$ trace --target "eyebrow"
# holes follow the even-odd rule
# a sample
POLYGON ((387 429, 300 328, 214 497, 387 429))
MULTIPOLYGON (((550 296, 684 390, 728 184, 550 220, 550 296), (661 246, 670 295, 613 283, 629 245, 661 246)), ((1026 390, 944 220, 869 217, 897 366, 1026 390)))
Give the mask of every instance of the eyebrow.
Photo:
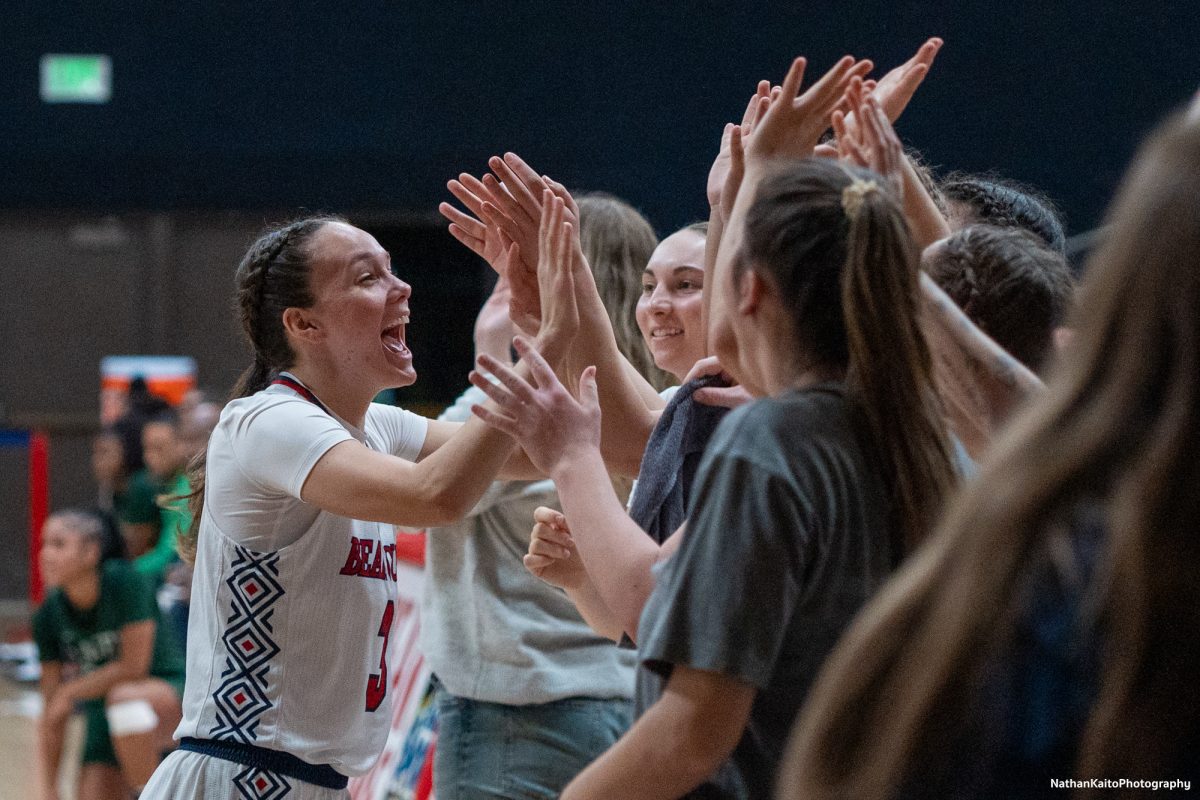
MULTIPOLYGON (((706 271, 701 267, 689 265, 681 265, 673 268, 672 270, 672 274, 676 274, 687 271, 704 273, 706 271)), ((653 270, 648 267, 643 269, 643 275, 653 275, 653 270)))
MULTIPOLYGON (((360 251, 351 257, 348 263, 349 265, 353 265, 360 261, 367 260, 373 260, 375 254, 371 251, 360 251)), ((390 254, 385 251, 386 261, 390 270, 391 260, 390 254)))

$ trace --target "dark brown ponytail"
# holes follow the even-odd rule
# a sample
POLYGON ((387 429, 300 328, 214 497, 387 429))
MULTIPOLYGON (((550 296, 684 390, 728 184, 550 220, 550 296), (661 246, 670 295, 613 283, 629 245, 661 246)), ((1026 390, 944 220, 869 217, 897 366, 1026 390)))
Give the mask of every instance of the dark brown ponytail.
POLYGON ((919 323, 918 252, 899 206, 883 189, 881 180, 855 174, 841 192, 841 203, 848 220, 846 262, 842 277, 841 295, 848 343, 847 385, 855 398, 868 441, 877 446, 885 481, 893 490, 893 531, 904 534, 899 552, 911 552, 934 528, 944 499, 955 482, 942 407, 935 391, 932 357, 919 323))

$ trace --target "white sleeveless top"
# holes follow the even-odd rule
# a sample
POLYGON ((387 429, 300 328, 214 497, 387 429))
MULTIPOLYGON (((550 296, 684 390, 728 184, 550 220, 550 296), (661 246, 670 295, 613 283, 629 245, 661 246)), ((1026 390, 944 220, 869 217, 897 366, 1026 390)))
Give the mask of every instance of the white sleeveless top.
POLYGON ((348 777, 363 774, 373 765, 384 745, 392 715, 385 656, 396 596, 394 528, 389 524, 343 518, 300 501, 300 491, 312 467, 335 444, 354 438, 373 450, 415 460, 426 438, 427 419, 401 409, 372 403, 361 431, 329 412, 286 372, 283 380, 250 397, 231 401, 223 412, 208 447, 204 509, 199 534, 189 620, 183 719, 174 736, 233 741, 286 752, 313 764, 327 764, 348 777))

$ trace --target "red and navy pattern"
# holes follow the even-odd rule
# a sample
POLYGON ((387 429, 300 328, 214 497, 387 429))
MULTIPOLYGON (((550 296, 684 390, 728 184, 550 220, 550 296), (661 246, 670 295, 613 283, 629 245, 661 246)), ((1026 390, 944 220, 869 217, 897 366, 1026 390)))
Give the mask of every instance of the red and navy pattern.
MULTIPOLYGON (((231 609, 222 639, 226 651, 225 668, 221 675, 222 682, 213 694, 217 720, 210 734, 213 738, 254 744, 260 717, 274 705, 267 695, 270 663, 280 650, 273 637, 272 618, 275 604, 285 592, 278 580, 278 554, 255 552, 235 546, 235 557, 231 565, 231 574, 226 583, 232 595, 231 609)), ((243 795, 249 797, 273 797, 283 795, 243 795)))
POLYGON ((248 767, 234 778, 234 785, 237 789, 240 797, 246 800, 278 800, 287 796, 290 792, 291 786, 285 777, 277 773, 265 771, 252 767, 248 767))

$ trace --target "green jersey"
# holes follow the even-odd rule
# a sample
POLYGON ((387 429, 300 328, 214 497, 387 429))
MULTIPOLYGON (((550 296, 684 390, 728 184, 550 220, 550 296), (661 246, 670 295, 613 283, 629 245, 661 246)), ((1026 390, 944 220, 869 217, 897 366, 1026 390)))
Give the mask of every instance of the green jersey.
POLYGON ((33 633, 41 662, 52 661, 75 664, 86 674, 118 658, 120 647, 120 631, 125 625, 146 620, 155 620, 156 630, 149 674, 181 685, 184 672, 183 652, 171 632, 163 622, 151 588, 145 578, 135 572, 127 562, 110 561, 100 565, 100 590, 98 602, 90 609, 79 609, 73 606, 61 588, 51 591, 33 617, 33 633))
POLYGON ((191 491, 190 485, 185 475, 181 473, 161 486, 160 497, 163 503, 160 509, 161 528, 157 542, 152 549, 134 559, 132 563, 134 569, 149 580, 155 588, 164 582, 168 568, 178 559, 176 547, 179 536, 186 533, 192 523, 186 500, 169 498, 187 496, 191 491))

